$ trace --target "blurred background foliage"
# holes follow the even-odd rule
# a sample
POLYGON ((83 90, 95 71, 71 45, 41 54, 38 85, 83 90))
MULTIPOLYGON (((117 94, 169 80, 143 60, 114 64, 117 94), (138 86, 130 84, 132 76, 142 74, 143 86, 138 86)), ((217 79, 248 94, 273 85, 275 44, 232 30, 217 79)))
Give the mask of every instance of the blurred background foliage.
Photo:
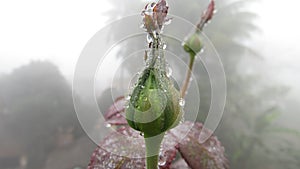
POLYGON ((44 62, 36 61, 16 69, 9 74, 0 76, 0 136, 0 150, 0 163, 1 169, 16 168, 25 169, 58 168, 70 168, 77 165, 83 165, 87 163, 92 152, 93 145, 85 135, 77 119, 73 106, 71 87, 65 78, 61 74, 56 66, 49 62, 44 62), (57 152, 61 152, 59 156, 57 156, 57 152), (82 155, 75 154, 76 151, 82 155), (76 143, 79 141, 81 144, 76 143))

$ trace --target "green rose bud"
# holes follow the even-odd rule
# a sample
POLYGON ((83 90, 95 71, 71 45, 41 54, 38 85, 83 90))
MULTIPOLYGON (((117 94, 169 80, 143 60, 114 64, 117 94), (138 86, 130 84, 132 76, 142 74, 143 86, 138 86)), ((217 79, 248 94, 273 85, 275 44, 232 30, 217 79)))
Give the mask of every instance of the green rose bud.
MULTIPOLYGON (((135 88, 134 88, 128 103, 126 110, 126 118, 129 124, 132 128, 141 132, 145 134, 145 136, 149 137, 158 135, 174 127, 178 124, 181 119, 182 115, 182 107, 179 105, 180 97, 178 90, 173 86, 172 82, 167 75, 165 71, 154 65, 146 67, 139 78, 135 88)), ((158 64, 162 62, 157 62, 158 64)))
POLYGON ((184 50, 189 53, 193 54, 194 56, 202 50, 203 46, 201 40, 201 38, 198 32, 196 32, 190 36, 185 42, 183 46, 184 50))

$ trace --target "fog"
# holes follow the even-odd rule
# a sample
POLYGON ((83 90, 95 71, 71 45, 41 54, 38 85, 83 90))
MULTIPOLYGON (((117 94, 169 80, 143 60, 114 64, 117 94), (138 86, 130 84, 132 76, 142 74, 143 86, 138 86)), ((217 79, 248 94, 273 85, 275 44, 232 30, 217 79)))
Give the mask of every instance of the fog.
MULTIPOLYGON (((137 0, 125 0, 120 3, 116 0, 90 1, 42 1, 32 0, 26 1, 13 0, 0 2, 0 156, 0 169, 46 169, 50 168, 65 169, 78 167, 85 168, 89 162, 89 158, 96 146, 88 137, 79 124, 73 105, 72 94, 72 82, 77 60, 90 38, 109 23, 120 17, 139 13, 145 4, 137 0)), ((228 92, 226 107, 223 119, 215 133, 223 144, 232 169, 262 168, 299 168, 300 148, 300 117, 299 113, 300 105, 300 49, 298 45, 300 39, 299 8, 300 2, 293 0, 278 1, 262 0, 216 0, 217 10, 216 17, 204 30, 215 46, 223 62, 227 80, 228 92)), ((178 0, 169 1, 170 13, 185 18, 190 22, 195 23, 199 18, 200 11, 204 9, 208 2, 203 0, 193 0, 189 3, 178 0)), ((196 120, 204 122, 211 98, 205 95, 210 92, 209 83, 205 82, 207 75, 204 68, 200 66, 193 71, 198 75, 195 80, 200 84, 199 88, 201 92, 201 107, 198 111, 204 113, 196 120)), ((101 83, 101 78, 110 80, 113 71, 97 79, 101 91, 98 92, 99 104, 106 108, 112 103, 111 99, 105 100, 109 95, 106 82, 101 83)), ((116 48, 110 53, 117 63, 121 63, 120 55, 134 49, 143 42, 134 47, 122 48, 116 48)), ((125 65, 124 69, 127 73, 137 71, 125 65)), ((82 105, 89 111, 89 104, 82 99, 82 105)), ((117 33, 130 28, 119 28, 111 31, 117 33)), ((95 121, 90 121, 91 128, 99 124, 95 121)), ((179 29, 172 30, 172 23, 167 30, 175 31, 183 31, 179 29)), ((106 65, 105 70, 110 70, 110 65, 106 65)), ((107 35, 111 39, 116 40, 113 36, 107 35)))

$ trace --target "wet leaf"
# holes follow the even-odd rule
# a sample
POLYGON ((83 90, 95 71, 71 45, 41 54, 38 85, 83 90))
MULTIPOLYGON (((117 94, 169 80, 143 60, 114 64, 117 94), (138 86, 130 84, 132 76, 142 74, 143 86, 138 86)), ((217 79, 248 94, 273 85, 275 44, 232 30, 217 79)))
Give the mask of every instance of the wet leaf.
POLYGON ((152 33, 156 32, 159 33, 162 29, 166 21, 167 22, 171 19, 167 19, 166 17, 168 13, 168 8, 167 4, 165 0, 160 0, 156 3, 150 3, 146 5, 144 10, 142 12, 144 24, 144 27, 148 33, 152 33))
POLYGON ((199 142, 199 136, 202 129, 206 133, 210 135, 211 131, 207 129, 203 129, 203 125, 200 123, 185 122, 171 131, 176 138, 176 139, 180 139, 185 136, 179 143, 177 147, 181 155, 192 169, 227 169, 228 167, 227 160, 224 155, 224 149, 219 141, 216 136, 211 136, 206 142, 202 143, 199 142), (185 130, 191 126, 193 126, 187 135, 185 130))
MULTIPOLYGON (((132 129, 128 126, 123 126, 116 131, 107 136, 99 145, 97 149, 93 153, 88 169, 133 169, 131 168, 140 169, 145 168, 145 150, 144 139, 139 133, 132 129)), ((167 135, 166 138, 162 145, 162 152, 160 156, 163 161, 161 164, 160 169, 169 169, 171 164, 174 159, 176 155, 176 149, 174 144, 177 144, 173 141, 167 142, 169 139, 167 135)))
POLYGON ((180 159, 178 160, 171 165, 171 169, 190 169, 190 168, 187 164, 184 159, 180 159))
POLYGON ((124 111, 125 111, 125 101, 126 103, 124 96, 121 96, 117 98, 113 104, 114 105, 111 105, 104 115, 105 119, 108 124, 115 125, 123 125, 127 124, 124 111))

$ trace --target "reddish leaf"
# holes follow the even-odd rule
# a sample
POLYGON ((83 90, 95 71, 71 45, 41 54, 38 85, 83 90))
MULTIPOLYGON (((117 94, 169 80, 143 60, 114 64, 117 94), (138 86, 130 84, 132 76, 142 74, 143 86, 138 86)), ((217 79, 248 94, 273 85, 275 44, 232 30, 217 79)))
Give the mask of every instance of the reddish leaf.
POLYGON ((145 28, 147 32, 152 33, 156 32, 158 33, 162 30, 164 23, 168 21, 170 19, 166 19, 166 17, 168 13, 168 8, 167 4, 165 0, 160 0, 156 3, 150 3, 146 5, 144 11, 143 9, 142 14, 145 17, 143 18, 144 24, 144 28, 145 28))
MULTIPOLYGON (((118 132, 112 133, 104 139, 104 141, 100 143, 100 146, 96 149, 91 158, 91 161, 87 169, 116 169, 114 168, 123 169, 133 169, 131 168, 140 169, 145 168, 145 149, 144 140, 142 136, 137 132, 132 129, 128 126, 119 128, 118 132)), ((175 142, 166 142, 169 140, 166 135, 166 138, 162 145, 162 153, 160 156, 164 163, 160 167, 160 169, 169 169, 171 164, 174 159, 176 155, 177 150, 175 148, 175 142)))
POLYGON ((178 160, 171 165, 171 169, 190 169, 190 168, 187 164, 184 159, 180 159, 178 160))
POLYGON ((207 10, 203 13, 202 18, 205 22, 207 22, 212 19, 212 17, 214 13, 215 8, 215 4, 214 0, 211 0, 210 4, 208 6, 207 10))
POLYGON ((157 24, 159 27, 159 29, 162 29, 163 26, 165 21, 166 21, 166 17, 168 13, 168 8, 167 4, 165 0, 160 0, 156 5, 153 10, 154 12, 154 19, 156 20, 157 24))
POLYGON ((214 14, 215 8, 215 4, 214 0, 211 0, 211 1, 207 8, 203 13, 201 17, 201 21, 200 22, 197 26, 201 31, 207 22, 208 23, 212 18, 214 14))
POLYGON ((199 137, 201 130, 205 130, 205 133, 209 134, 212 132, 207 129, 203 129, 203 125, 200 123, 185 122, 171 131, 175 137, 175 139, 180 139, 184 134, 185 136, 179 143, 177 147, 181 155, 192 169, 228 169, 227 161, 228 162, 224 155, 224 149, 221 145, 216 136, 212 136, 205 142, 201 144, 199 141, 199 137), (192 129, 186 134, 186 129, 193 125, 192 129))
POLYGON ((122 96, 120 97, 118 97, 113 104, 109 108, 106 112, 104 116, 107 123, 113 125, 122 125, 127 124, 127 121, 124 114, 125 108, 125 102, 126 102, 124 97, 122 96))

